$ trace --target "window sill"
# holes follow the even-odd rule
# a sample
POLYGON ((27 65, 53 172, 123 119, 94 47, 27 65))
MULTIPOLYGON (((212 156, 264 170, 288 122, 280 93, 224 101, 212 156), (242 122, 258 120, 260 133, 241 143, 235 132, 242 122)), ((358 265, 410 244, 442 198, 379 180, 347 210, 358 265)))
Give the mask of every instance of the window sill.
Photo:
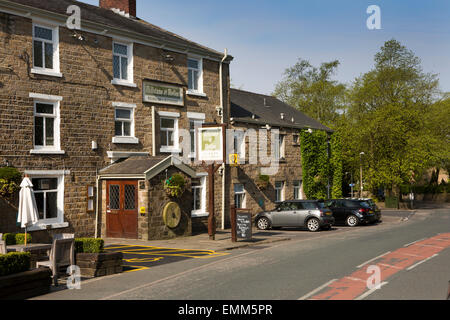
POLYGON ((209 215, 209 213, 200 211, 192 211, 191 214, 191 218, 197 218, 208 217, 209 215))
POLYGON ((161 153, 175 153, 179 154, 183 151, 182 150, 177 148, 161 147, 160 150, 161 153))
POLYGON ((187 94, 187 95, 194 96, 202 97, 206 97, 208 96, 204 93, 192 91, 189 91, 188 89, 187 94))
POLYGON ((39 149, 33 149, 35 150, 30 150, 30 154, 43 155, 64 155, 65 153, 65 151, 63 150, 57 150, 39 149))
POLYGON ((32 68, 31 71, 32 74, 36 74, 41 75, 50 76, 62 78, 64 76, 61 73, 53 71, 41 69, 38 69, 32 68))
POLYGON ((117 144, 139 144, 139 139, 134 137, 113 137, 112 139, 112 143, 117 144))
POLYGON ((69 227, 69 223, 65 222, 66 223, 51 223, 45 224, 47 223, 41 223, 37 225, 32 226, 28 228, 27 227, 27 231, 39 231, 51 229, 51 230, 56 229, 60 229, 69 227))
POLYGON ((115 79, 110 82, 112 83, 110 84, 123 86, 135 88, 138 86, 136 84, 131 82, 115 79))

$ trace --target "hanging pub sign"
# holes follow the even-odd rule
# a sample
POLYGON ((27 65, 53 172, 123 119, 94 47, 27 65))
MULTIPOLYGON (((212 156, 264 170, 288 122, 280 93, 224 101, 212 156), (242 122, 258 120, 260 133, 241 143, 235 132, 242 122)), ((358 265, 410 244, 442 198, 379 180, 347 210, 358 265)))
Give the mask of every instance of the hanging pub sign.
POLYGON ((144 80, 143 83, 143 101, 151 103, 165 104, 179 106, 184 106, 184 96, 183 87, 175 85, 158 82, 154 81, 144 80))
POLYGON ((200 161, 211 162, 216 162, 221 163, 225 162, 225 130, 226 130, 224 125, 204 125, 198 129, 198 155, 197 159, 200 161))

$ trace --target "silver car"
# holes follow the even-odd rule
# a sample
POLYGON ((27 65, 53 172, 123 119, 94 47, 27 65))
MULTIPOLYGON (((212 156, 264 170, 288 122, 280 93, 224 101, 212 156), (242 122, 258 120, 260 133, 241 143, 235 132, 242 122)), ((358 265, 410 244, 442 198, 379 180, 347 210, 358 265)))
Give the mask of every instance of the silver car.
POLYGON ((274 211, 264 212, 258 214, 255 219, 258 229, 263 230, 267 230, 271 228, 282 227, 306 227, 309 231, 314 232, 318 231, 320 228, 329 229, 334 224, 335 220, 332 214, 332 211, 321 202, 313 200, 294 200, 281 202, 274 211))

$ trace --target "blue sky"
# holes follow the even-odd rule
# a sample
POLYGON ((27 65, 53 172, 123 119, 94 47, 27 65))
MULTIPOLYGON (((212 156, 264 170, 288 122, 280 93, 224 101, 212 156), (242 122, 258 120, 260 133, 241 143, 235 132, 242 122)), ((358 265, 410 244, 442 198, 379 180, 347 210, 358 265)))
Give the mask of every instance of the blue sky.
MULTIPOLYGON (((441 89, 450 93, 450 0, 278 0, 232 0, 224 1, 212 0, 208 1, 194 0, 189 1, 173 0, 137 0, 137 15, 141 18, 170 31, 222 52, 226 47, 235 59, 231 66, 231 76, 233 85, 242 89, 271 95, 277 82, 281 81, 285 69, 295 64, 299 57, 308 60, 314 65, 337 59, 342 63, 334 79, 350 84, 354 78, 372 69, 374 55, 386 41, 395 38, 421 58, 424 71, 439 74, 441 89), (366 12, 369 5, 378 5, 381 10, 382 30, 369 30, 366 26, 366 21, 369 16, 366 12)), ((82 2, 98 5, 98 0, 83 0, 82 2)))

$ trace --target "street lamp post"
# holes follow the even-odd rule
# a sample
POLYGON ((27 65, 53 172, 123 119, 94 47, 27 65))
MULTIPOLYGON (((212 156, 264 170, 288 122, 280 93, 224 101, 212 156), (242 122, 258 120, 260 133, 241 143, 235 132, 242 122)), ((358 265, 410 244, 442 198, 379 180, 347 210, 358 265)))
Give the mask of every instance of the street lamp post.
POLYGON ((362 198, 363 192, 363 175, 362 160, 362 156, 366 154, 363 152, 361 152, 360 155, 360 198, 362 198))
POLYGON ((351 185, 350 183, 351 191, 351 198, 353 198, 353 190, 354 186, 353 181, 353 172, 346 172, 345 174, 348 175, 350 173, 351 177, 351 185))

